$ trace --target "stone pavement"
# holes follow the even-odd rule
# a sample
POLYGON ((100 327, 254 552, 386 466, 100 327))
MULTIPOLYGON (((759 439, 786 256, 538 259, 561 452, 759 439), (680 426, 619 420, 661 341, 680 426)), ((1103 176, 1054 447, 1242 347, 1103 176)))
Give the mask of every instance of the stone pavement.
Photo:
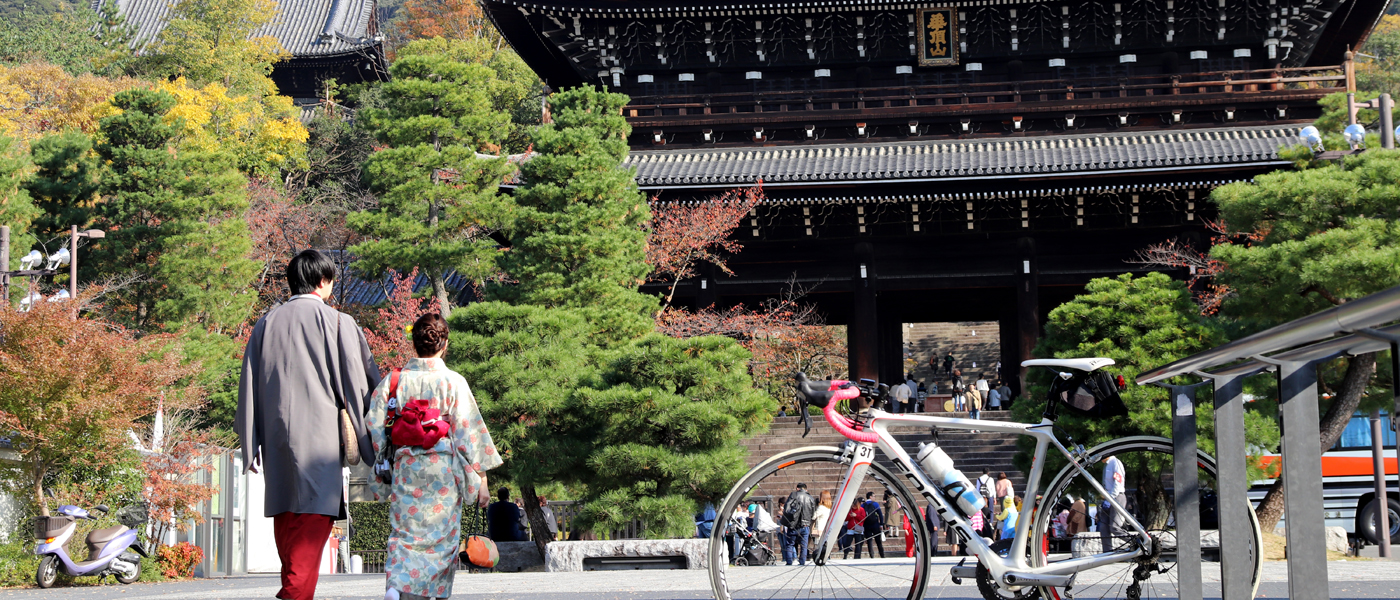
MULTIPOLYGON (((556 573, 460 574, 453 598, 465 600, 542 600, 560 598, 587 600, 699 600, 711 598, 706 571, 624 571, 556 573)), ((151 600, 158 599, 235 600, 271 599, 279 587, 276 575, 254 575, 231 578, 156 584, 85 586, 49 589, 0 589, 0 600, 52 599, 57 600, 151 600)), ((1331 598, 1400 598, 1400 571, 1393 563, 1381 561, 1338 561, 1329 563, 1331 598)), ((318 588, 317 600, 378 600, 383 597, 383 575, 324 575, 318 588)), ((957 561, 942 556, 934 561, 934 579, 927 590, 927 599, 980 599, 974 583, 957 586, 948 581, 947 568, 957 561)), ((1282 598, 1287 596, 1286 563, 1266 563, 1259 598, 1282 598)), ((1219 583, 1206 582, 1206 598, 1220 597, 1219 583)), ((1086 591, 1081 597, 1098 597, 1086 591)))

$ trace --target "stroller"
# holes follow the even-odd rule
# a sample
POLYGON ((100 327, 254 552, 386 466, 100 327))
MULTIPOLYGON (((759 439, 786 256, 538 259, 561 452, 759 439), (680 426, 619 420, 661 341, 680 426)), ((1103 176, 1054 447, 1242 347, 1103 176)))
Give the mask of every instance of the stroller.
POLYGON ((770 547, 759 538, 758 532, 750 531, 744 522, 736 518, 731 518, 727 525, 727 533, 735 538, 736 542, 731 547, 731 551, 736 544, 739 548, 732 561, 735 566, 747 566, 776 564, 776 556, 770 547))

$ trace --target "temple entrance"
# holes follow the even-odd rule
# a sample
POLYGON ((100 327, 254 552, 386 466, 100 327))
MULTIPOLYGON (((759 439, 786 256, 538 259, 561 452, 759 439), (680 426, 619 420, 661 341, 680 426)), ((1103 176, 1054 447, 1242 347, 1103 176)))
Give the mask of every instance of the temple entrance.
POLYGON ((975 381, 979 375, 989 380, 999 379, 998 366, 1003 360, 999 321, 968 321, 960 322, 902 323, 902 339, 904 347, 904 371, 913 375, 914 379, 927 385, 937 383, 940 390, 946 389, 952 375, 946 367, 949 353, 953 358, 952 368, 961 371, 965 381, 975 381))

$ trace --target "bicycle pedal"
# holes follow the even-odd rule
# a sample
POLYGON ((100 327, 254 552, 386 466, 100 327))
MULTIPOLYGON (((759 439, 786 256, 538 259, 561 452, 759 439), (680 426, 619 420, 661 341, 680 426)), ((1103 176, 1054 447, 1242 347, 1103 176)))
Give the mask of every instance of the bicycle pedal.
POLYGON ((967 558, 965 556, 959 563, 950 569, 951 581, 957 585, 962 585, 962 581, 963 577, 975 578, 976 574, 976 566, 969 567, 965 566, 967 558))

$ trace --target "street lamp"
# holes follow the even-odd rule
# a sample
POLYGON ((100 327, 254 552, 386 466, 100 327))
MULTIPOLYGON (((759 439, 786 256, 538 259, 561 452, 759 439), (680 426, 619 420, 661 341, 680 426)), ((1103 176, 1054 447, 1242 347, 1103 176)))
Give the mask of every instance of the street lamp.
MULTIPOLYGON (((67 252, 69 258, 67 262, 70 269, 69 296, 75 298, 77 294, 77 262, 76 255, 79 237, 96 240, 105 238, 105 231, 97 229, 90 229, 80 232, 77 225, 72 225, 70 231, 70 246, 67 252)), ((60 250, 60 254, 64 254, 64 250, 60 250)))
POLYGON ((1359 124, 1354 123, 1347 126, 1343 133, 1344 138, 1353 150, 1364 148, 1365 128, 1359 124))

